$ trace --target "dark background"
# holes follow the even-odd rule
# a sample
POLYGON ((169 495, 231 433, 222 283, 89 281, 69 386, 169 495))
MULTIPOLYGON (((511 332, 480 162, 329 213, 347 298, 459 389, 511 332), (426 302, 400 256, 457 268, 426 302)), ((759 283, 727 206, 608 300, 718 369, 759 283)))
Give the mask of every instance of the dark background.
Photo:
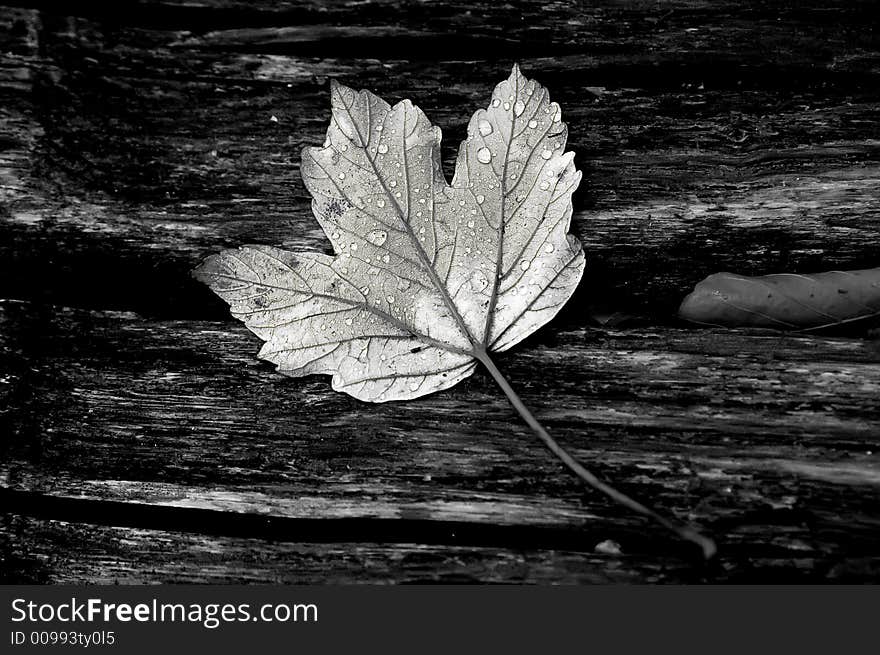
POLYGON ((250 2, 202 0, 194 2, 18 3, 0 8, 0 508, 0 580, 8 582, 423 582, 857 582, 880 581, 880 348, 875 338, 692 329, 675 321, 677 304, 699 279, 720 269, 745 274, 876 267, 880 232, 880 12, 876 2, 250 2), (516 61, 560 102, 584 181, 574 199, 573 231, 584 241, 588 266, 579 292, 555 321, 499 361, 515 386, 552 433, 595 471, 659 510, 698 524, 718 539, 721 556, 705 567, 692 549, 581 486, 545 452, 482 371, 448 391, 408 403, 368 406, 331 390, 328 378, 285 379, 255 357, 259 344, 189 272, 205 255, 243 242, 327 249, 299 175, 300 148, 322 142, 329 114, 329 78, 372 90, 390 101, 411 97, 443 131, 447 177, 467 122, 516 61), (619 543, 622 554, 593 551, 606 539, 619 543))

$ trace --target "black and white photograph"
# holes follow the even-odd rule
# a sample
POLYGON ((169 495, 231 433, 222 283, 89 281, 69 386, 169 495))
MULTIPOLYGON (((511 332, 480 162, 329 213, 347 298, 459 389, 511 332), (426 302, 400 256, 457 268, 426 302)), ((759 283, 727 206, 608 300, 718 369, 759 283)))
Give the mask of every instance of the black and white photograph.
POLYGON ((405 586, 865 586, 880 583, 880 4, 871 0, 480 1, 402 0, 136 0, 66 2, 0 0, 0 584, 99 588, 121 585, 405 586))

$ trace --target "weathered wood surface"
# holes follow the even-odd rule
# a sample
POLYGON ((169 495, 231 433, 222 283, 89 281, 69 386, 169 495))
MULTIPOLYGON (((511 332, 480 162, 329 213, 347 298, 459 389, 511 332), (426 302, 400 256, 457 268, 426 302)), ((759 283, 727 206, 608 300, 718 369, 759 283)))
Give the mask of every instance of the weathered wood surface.
POLYGON ((880 581, 880 345, 866 338, 691 330, 673 324, 674 307, 695 282, 718 269, 747 274, 876 266, 880 232, 880 47, 874 3, 614 3, 585 7, 562 3, 236 3, 139 3, 116 11, 85 3, 74 17, 53 4, 0 8, 0 387, 0 569, 6 581, 326 581, 671 582, 880 581), (259 341, 229 319, 223 306, 188 274, 211 251, 248 242, 325 250, 299 175, 299 150, 322 140, 328 106, 327 79, 334 76, 392 99, 411 97, 443 128, 447 172, 466 121, 515 58, 561 102, 585 181, 575 200, 574 229, 588 248, 588 268, 580 291, 556 321, 500 361, 528 403, 566 447, 621 488, 713 533, 722 549, 718 562, 705 568, 686 547, 584 489, 547 456, 482 373, 444 393, 409 403, 369 407, 331 391, 326 378, 285 379, 254 358, 259 341), (642 317, 634 329, 598 330, 595 318, 614 311, 642 317), (621 544, 623 556, 592 552, 608 538, 621 544))

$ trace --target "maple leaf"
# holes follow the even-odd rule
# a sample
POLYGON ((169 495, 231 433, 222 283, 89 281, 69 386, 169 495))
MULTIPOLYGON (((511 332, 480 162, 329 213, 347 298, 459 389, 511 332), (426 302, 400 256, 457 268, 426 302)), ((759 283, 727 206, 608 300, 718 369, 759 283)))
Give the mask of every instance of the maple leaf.
POLYGON ((230 304, 233 315, 266 342, 259 354, 287 375, 332 374, 332 388, 371 402, 409 399, 448 388, 471 374, 483 352, 507 350, 551 319, 574 292, 584 270, 584 254, 579 240, 568 232, 572 210, 571 197, 581 178, 565 148, 567 133, 558 105, 551 103, 546 89, 524 77, 516 66, 510 77, 495 88, 490 105, 474 114, 459 152, 454 180, 448 185, 440 167, 440 131, 407 99, 392 107, 376 95, 331 83, 332 119, 324 146, 303 149, 302 176, 313 198, 312 211, 333 245, 335 256, 252 245, 210 257, 196 274, 230 304))
POLYGON ((391 106, 376 95, 331 82, 332 118, 323 147, 305 147, 302 157, 302 177, 313 198, 312 211, 333 246, 334 255, 287 251, 267 246, 247 246, 210 256, 194 273, 230 305, 232 314, 265 342, 258 355, 288 375, 331 374, 333 388, 370 403, 410 399, 451 387, 473 373, 478 362, 483 363, 523 418, 551 450, 588 484, 698 543, 711 555, 715 545, 686 528, 678 527, 595 478, 558 445, 524 405, 488 354, 510 348, 549 321, 572 295, 582 276, 585 258, 579 239, 569 233, 572 195, 582 178, 566 148, 567 128, 545 88, 526 78, 515 65, 509 78, 495 87, 489 106, 474 113, 459 152, 451 185, 443 175, 440 156, 441 133, 409 99, 391 106))

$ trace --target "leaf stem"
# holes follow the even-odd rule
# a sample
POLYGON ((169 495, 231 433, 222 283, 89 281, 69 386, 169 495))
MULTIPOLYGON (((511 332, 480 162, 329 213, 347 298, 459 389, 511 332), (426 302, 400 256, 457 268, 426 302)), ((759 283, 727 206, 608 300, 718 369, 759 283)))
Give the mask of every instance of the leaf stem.
POLYGON ((681 538, 696 544, 701 548, 705 559, 709 559, 718 551, 713 540, 701 534, 692 527, 676 523, 626 495, 598 478, 583 466, 552 437, 529 410, 487 353, 483 351, 474 353, 478 360, 484 365, 505 394, 510 402, 524 420, 551 452, 584 482, 589 486, 599 491, 618 503, 652 519, 676 534, 681 538))

